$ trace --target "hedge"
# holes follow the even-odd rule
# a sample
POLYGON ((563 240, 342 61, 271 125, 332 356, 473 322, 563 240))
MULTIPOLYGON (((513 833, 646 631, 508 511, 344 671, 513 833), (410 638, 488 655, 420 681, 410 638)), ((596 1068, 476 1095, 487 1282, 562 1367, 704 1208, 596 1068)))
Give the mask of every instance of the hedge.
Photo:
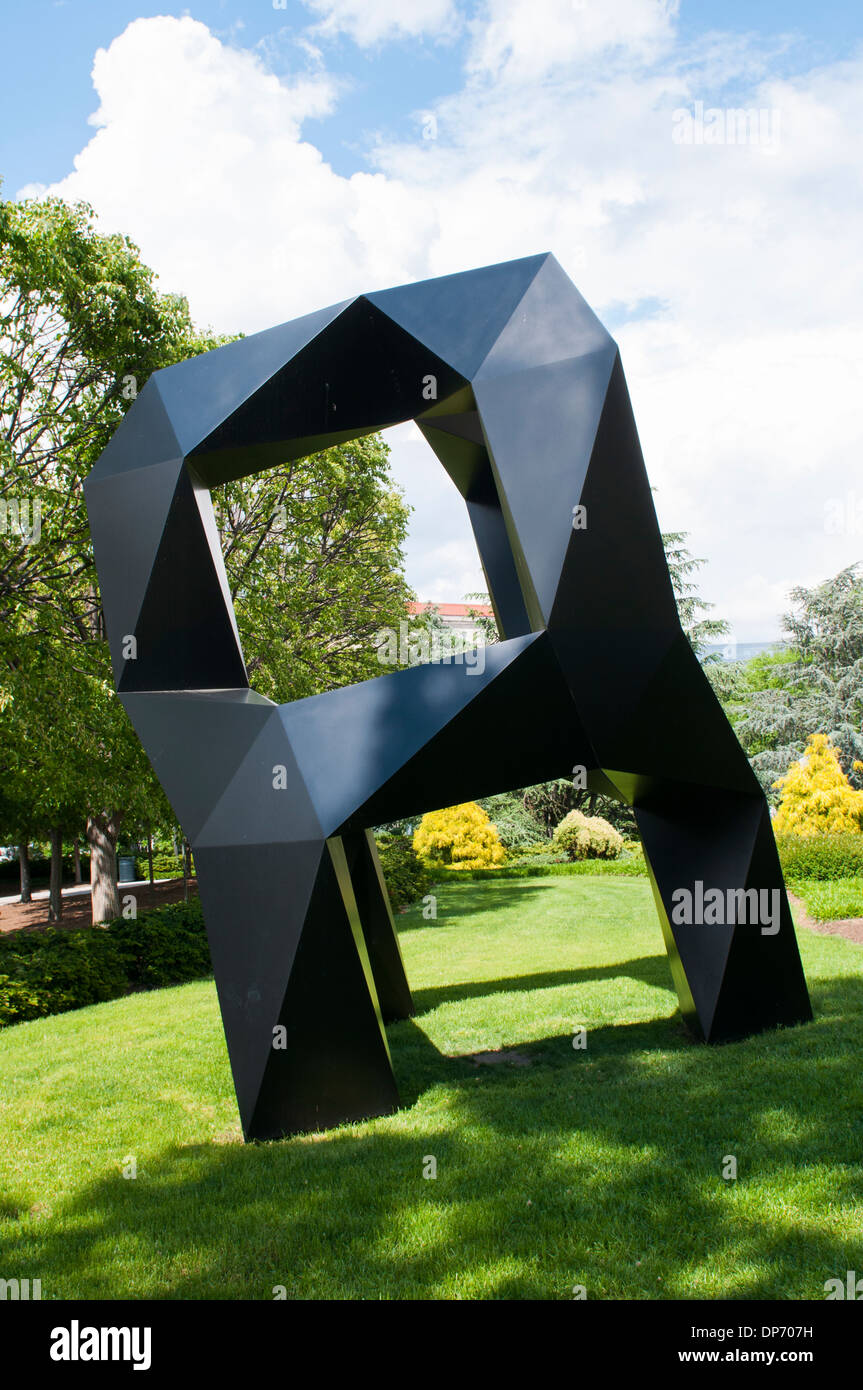
POLYGON ((432 865, 434 876, 438 881, 454 882, 468 880, 532 878, 542 876, 574 876, 597 875, 624 877, 647 877, 647 870, 643 859, 635 857, 627 859, 622 857, 616 861, 599 860, 558 863, 521 864, 513 866, 503 866, 486 869, 459 871, 442 864, 432 865))
POLYGON ((176 984, 210 975, 212 968, 200 904, 196 898, 188 903, 173 904, 144 912, 135 920, 120 919, 103 927, 85 927, 62 930, 51 928, 36 932, 19 932, 0 939, 0 1027, 101 1002, 141 989, 176 984))
POLYGON ((787 880, 829 880, 863 876, 863 834, 847 833, 833 836, 822 835, 806 836, 778 836, 776 841, 783 873, 787 880))

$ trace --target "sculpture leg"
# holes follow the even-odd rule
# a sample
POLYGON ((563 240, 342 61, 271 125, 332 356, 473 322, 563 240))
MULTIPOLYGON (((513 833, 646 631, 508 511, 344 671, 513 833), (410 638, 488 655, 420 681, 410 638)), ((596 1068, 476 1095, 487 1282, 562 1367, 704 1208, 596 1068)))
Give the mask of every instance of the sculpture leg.
POLYGON ((336 839, 244 848, 200 849, 196 853, 200 890, 245 1138, 266 1140, 394 1112, 399 1100, 373 977, 341 841, 336 839))
POLYGON ((385 1023, 414 1016, 414 1008, 401 953, 393 915, 373 835, 370 830, 344 835, 342 839, 383 1019, 385 1023))
POLYGON ((692 1029, 709 1042, 732 1041, 773 1027, 809 1021, 812 1013, 767 808, 764 796, 744 796, 713 787, 663 783, 652 789, 635 809, 681 1009, 692 1029))

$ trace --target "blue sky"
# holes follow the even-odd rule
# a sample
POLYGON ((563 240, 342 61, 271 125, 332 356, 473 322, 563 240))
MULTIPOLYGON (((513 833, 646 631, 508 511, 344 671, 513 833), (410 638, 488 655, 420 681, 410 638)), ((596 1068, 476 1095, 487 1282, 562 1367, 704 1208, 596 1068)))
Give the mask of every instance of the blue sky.
MULTIPOLYGON (((0 52, 21 56, 22 62, 5 63, 0 95, 0 171, 7 196, 29 182, 49 183, 61 179, 92 132, 86 122, 94 107, 90 70, 96 49, 107 46, 134 18, 191 15, 234 44, 250 48, 266 43, 275 72, 289 71, 302 55, 297 45, 316 18, 299 0, 288 0, 284 10, 263 2, 240 4, 225 2, 148 5, 126 0, 18 0, 0 9, 0 52)), ((465 34, 446 42, 410 39, 362 49, 348 36, 340 36, 329 46, 330 65, 347 80, 339 110, 308 127, 323 155, 340 174, 366 167, 365 142, 379 129, 405 134, 413 112, 458 87, 466 39, 465 34)), ((770 43, 781 33, 789 36, 789 52, 776 59, 775 70, 792 71, 840 56, 863 37, 863 9, 850 0, 685 0, 680 11, 680 35, 689 38, 717 31, 760 34, 770 43)), ((476 6, 464 6, 465 14, 476 14, 476 6)))
MULTIPOLYGON (((662 525, 690 532, 692 549, 709 560, 700 583, 741 641, 774 637, 789 588, 823 578, 863 555, 860 400, 863 88, 863 8, 837 0, 746 3, 734 0, 332 0, 172 5, 32 0, 0 11, 0 168, 5 196, 55 194, 90 201, 105 229, 129 233, 166 288, 187 293, 195 318, 227 331, 252 331, 356 292, 551 249, 619 340, 662 525), (700 147, 673 143, 674 114, 695 109, 742 107, 776 113, 772 137, 700 147)), ((461 504, 412 425, 391 432, 395 473, 416 508, 408 554, 409 576, 422 598, 457 599, 483 584, 461 504)))

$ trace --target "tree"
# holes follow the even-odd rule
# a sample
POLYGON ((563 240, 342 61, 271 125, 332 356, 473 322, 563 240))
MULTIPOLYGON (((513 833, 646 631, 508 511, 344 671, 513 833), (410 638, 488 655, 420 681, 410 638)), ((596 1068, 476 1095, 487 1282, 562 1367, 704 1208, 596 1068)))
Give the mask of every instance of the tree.
POLYGON ((571 810, 586 808, 591 795, 589 791, 575 786, 571 778, 560 778, 520 790, 520 794, 524 807, 542 826, 547 837, 551 837, 555 828, 571 810))
MULTIPOLYGON (((469 615, 474 622, 476 630, 482 634, 485 645, 492 645, 500 640, 498 629, 494 616, 482 613, 472 606, 469 610, 469 615)), ((489 593, 479 591, 469 593, 464 596, 465 600, 478 600, 486 606, 490 603, 489 593)))
POLYGON ((157 293, 152 272, 140 260, 136 246, 126 237, 98 234, 90 206, 53 199, 0 204, 0 452, 7 523, 0 532, 0 623, 22 620, 87 643, 103 633, 81 482, 112 436, 127 407, 152 371, 224 341, 194 330, 184 298, 157 293))
POLYGON ((389 473, 389 449, 377 434, 281 466, 254 478, 228 484, 214 491, 214 504, 249 677, 254 689, 281 703, 382 674, 374 638, 382 627, 400 627, 411 592, 403 575, 403 547, 410 511, 389 473))
MULTIPOLYGON (((0 691, 17 683, 17 706, 8 735, 18 744, 0 746, 0 788, 14 770, 16 793, 2 791, 5 822, 22 824, 28 805, 60 847, 59 822, 77 806, 76 827, 85 823, 91 850, 94 920, 105 920, 118 912, 115 855, 119 827, 152 826, 154 814, 172 819, 120 704, 113 695, 104 625, 81 484, 151 372, 228 341, 194 329, 184 298, 161 294, 129 238, 99 234, 90 207, 51 200, 0 204, 0 454, 4 494, 0 523, 0 691), (21 685, 25 671, 35 676, 33 638, 50 645, 57 674, 69 656, 70 685, 60 684, 50 739, 40 739, 21 685)), ((385 444, 371 437, 221 488, 216 495, 227 567, 252 682, 277 701, 292 699, 381 673, 372 636, 382 622, 400 621, 409 592, 401 569, 408 508, 390 480, 385 444)))
POLYGON ((775 833, 803 835, 857 833, 863 831, 863 791, 853 790, 839 763, 838 751, 822 733, 810 736, 804 757, 792 763, 786 775, 778 780, 776 785, 783 793, 773 824, 775 833))
POLYGON ((32 837, 46 835, 51 846, 48 920, 58 921, 62 914, 62 845, 64 832, 81 824, 74 801, 76 744, 70 749, 66 745, 57 706, 68 697, 68 685, 54 677, 50 648, 44 638, 29 637, 12 645, 5 636, 0 636, 0 660, 6 696, 0 715, 0 742, 3 748, 3 790, 0 794, 0 832, 18 842, 22 877, 21 901, 30 901, 27 845, 32 837), (33 776, 37 759, 40 766, 38 776, 33 776))
POLYGON ((685 545, 688 532, 669 532, 662 535, 666 558, 681 624, 695 655, 709 663, 717 660, 715 656, 704 657, 708 643, 728 634, 730 629, 727 621, 699 616, 710 611, 715 605, 701 598, 694 583, 690 579, 690 575, 705 564, 705 560, 692 557, 685 545))
POLYGON ((124 815, 129 822, 164 823, 170 816, 168 805, 121 705, 114 695, 108 668, 96 673, 79 665, 80 646, 55 642, 41 634, 17 635, 14 639, 0 637, 0 670, 6 698, 0 717, 0 742, 3 748, 4 777, 0 803, 0 829, 17 839, 46 834, 52 845, 49 919, 58 921, 62 912, 61 881, 63 839, 79 834, 85 825, 90 848, 94 922, 109 921, 120 915, 114 859, 117 830, 124 815))
POLYGON ((764 789, 775 802, 775 785, 794 759, 802 758, 809 737, 822 732, 837 749, 840 765, 853 788, 863 788, 863 768, 856 766, 863 758, 863 577, 856 563, 813 589, 795 588, 789 596, 796 607, 782 617, 782 626, 792 643, 789 650, 724 673, 716 687, 764 789))
MULTIPOLYGON (((94 875, 94 921, 113 909, 117 895, 113 852, 123 796, 137 785, 124 782, 121 770, 131 762, 142 767, 135 740, 106 681, 110 669, 81 483, 151 372, 222 341, 194 331, 185 299, 156 292, 153 276, 128 238, 99 234, 90 207, 49 199, 18 204, 0 201, 0 460, 4 492, 0 514, 0 627, 3 633, 4 690, 21 671, 35 675, 33 639, 39 640, 41 669, 66 670, 64 649, 69 649, 74 691, 91 702, 86 722, 92 736, 80 746, 102 762, 86 770, 87 800, 78 807, 79 824, 87 817, 94 875), (108 722, 97 732, 93 722, 97 715, 108 722), (49 661, 44 643, 56 649, 49 661)), ((15 772, 19 816, 31 805, 58 846, 60 821, 70 815, 76 741, 81 733, 80 710, 60 683, 54 708, 30 742, 0 747, 0 782, 15 772)), ((19 680, 16 720, 19 740, 32 715, 19 680)))

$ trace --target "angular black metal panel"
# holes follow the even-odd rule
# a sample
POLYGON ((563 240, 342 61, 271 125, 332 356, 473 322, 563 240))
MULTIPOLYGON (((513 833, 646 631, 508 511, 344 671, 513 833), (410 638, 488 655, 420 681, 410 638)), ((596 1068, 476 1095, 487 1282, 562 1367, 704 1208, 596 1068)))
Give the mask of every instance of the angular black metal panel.
POLYGON ((812 1016, 764 796, 680 625, 617 346, 551 255, 544 255, 359 297, 157 373, 142 391, 84 485, 118 690, 194 849, 216 980, 244 1135, 266 1139, 390 1112, 398 1103, 383 1021, 410 1016, 413 1006, 370 826, 584 768, 590 785, 635 807, 682 1013, 701 1037, 720 1042, 812 1016), (249 689, 208 488, 407 418, 415 419, 465 499, 504 641, 458 663, 425 665, 279 707, 249 689))
POLYGON ((325 845, 277 1024, 285 1028, 284 1047, 270 1046, 255 1108, 247 1129, 247 1138, 272 1139, 290 1133, 314 1130, 392 1112, 398 1107, 398 1095, 372 973, 341 842, 337 840, 325 845))
MULTIPOLYGON (((229 344, 155 373, 151 381, 155 384, 186 455, 200 449, 204 440, 240 410, 244 403, 264 391, 287 364, 345 311, 353 301, 348 300, 229 344)), ((254 434, 249 443, 258 442, 254 434)))
POLYGON ((412 1016, 414 1009, 400 948, 391 906, 372 831, 366 831, 341 836, 350 878, 353 885, 360 919, 383 1021, 392 1022, 412 1016))
POLYGON ((503 512, 485 443, 478 411, 470 409, 460 414, 443 416, 427 414, 416 421, 420 429, 464 497, 481 560, 499 632, 504 639, 525 635, 532 630, 508 535, 503 512))
POLYGON ((100 479, 110 478, 172 459, 177 461, 177 472, 182 461, 184 451, 157 385, 158 372, 144 386, 134 401, 134 409, 129 410, 85 481, 88 493, 100 479))
MULTIPOLYGON (((212 817, 230 783, 245 762, 261 731, 271 720, 276 707, 269 700, 248 689, 211 691, 140 693, 122 694, 122 703, 146 750, 156 773, 192 845, 197 843, 202 828, 212 817)), ((255 801, 263 800, 265 788, 259 784, 255 801)), ((320 835, 320 828, 316 826, 312 835, 320 835)))
POLYGON ((181 471, 153 563, 150 578, 134 630, 135 656, 125 661, 118 689, 125 691, 202 688, 207 689, 232 688, 249 684, 220 551, 213 551, 214 531, 201 509, 211 510, 209 495, 204 499, 188 471, 181 471))
MULTIPOLYGON (((286 995, 295 973, 297 952, 314 906, 321 875, 332 874, 324 839, 257 845, 195 847, 195 865, 241 1121, 247 1138, 268 1137, 255 1128, 255 1116, 265 1072, 274 1054, 284 1063, 284 1049, 276 1054, 274 1029, 283 1021, 286 995)), ((323 1029, 328 1011, 320 997, 314 1002, 323 1029)), ((343 935, 338 938, 344 952, 353 941, 343 935)))
POLYGON ((141 609, 152 575, 154 556, 159 547, 183 467, 183 458, 174 458, 135 470, 88 480, 86 494, 88 513, 94 540, 94 553, 99 573, 124 574, 124 583, 108 587, 102 599, 116 685, 120 687, 127 659, 128 639, 135 634, 141 609))
POLYGON ((617 350, 610 338, 608 346, 588 355, 474 382, 474 387, 492 459, 497 491, 502 501, 509 540, 533 628, 547 628, 573 532, 573 508, 579 505, 617 350))
POLYGON ((466 378, 474 378, 535 277, 550 258, 545 254, 436 278, 367 295, 367 299, 466 378))

